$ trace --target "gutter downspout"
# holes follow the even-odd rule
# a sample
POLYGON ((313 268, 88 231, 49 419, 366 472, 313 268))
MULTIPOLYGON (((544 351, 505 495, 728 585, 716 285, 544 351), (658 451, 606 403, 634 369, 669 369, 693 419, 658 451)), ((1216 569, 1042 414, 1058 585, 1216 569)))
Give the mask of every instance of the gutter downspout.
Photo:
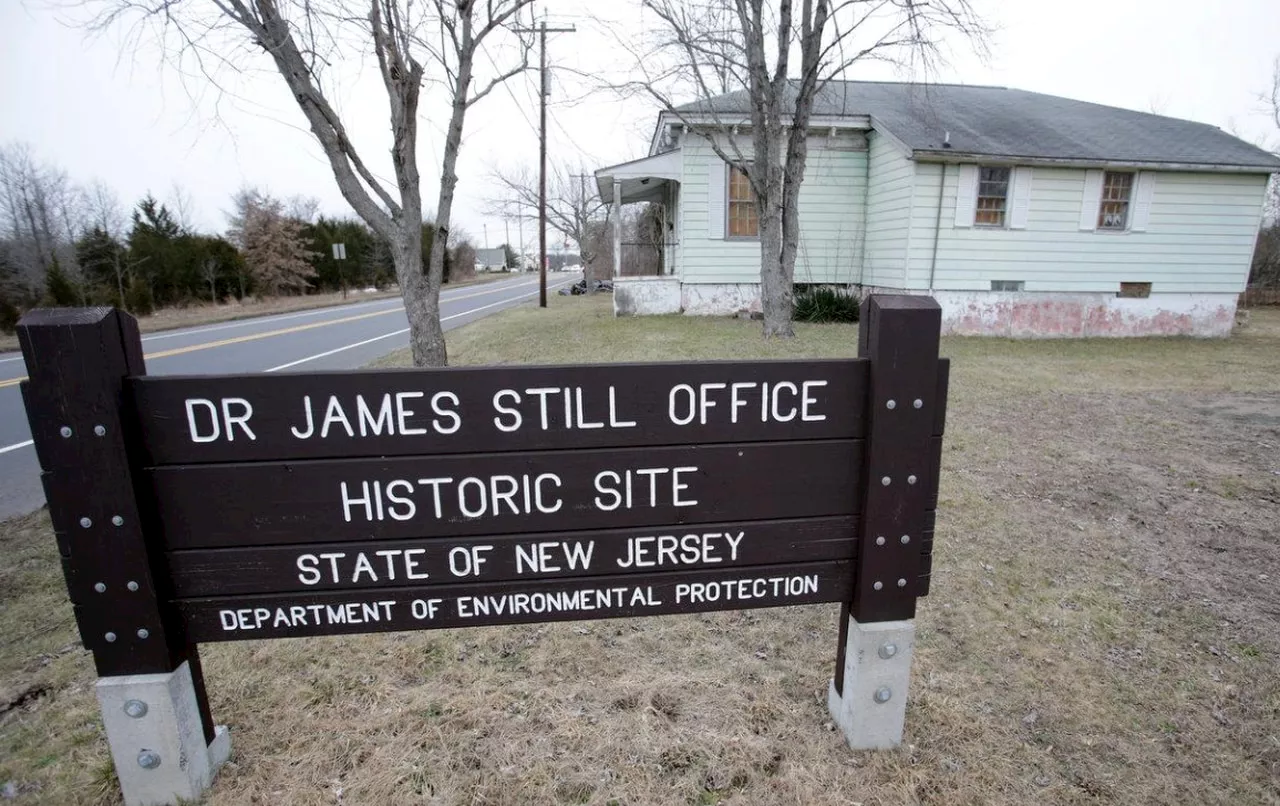
POLYGON ((868 219, 871 167, 871 134, 879 136, 877 132, 869 132, 864 135, 867 146, 865 153, 863 182, 864 182, 862 205, 861 228, 858 246, 857 284, 859 292, 863 290, 864 284, 865 266, 867 253, 868 219))
POLYGON ((937 208, 934 237, 931 257, 928 290, 929 295, 933 297, 937 258, 939 246, 943 195, 945 184, 947 163, 943 162, 941 166, 941 173, 937 203, 937 208))

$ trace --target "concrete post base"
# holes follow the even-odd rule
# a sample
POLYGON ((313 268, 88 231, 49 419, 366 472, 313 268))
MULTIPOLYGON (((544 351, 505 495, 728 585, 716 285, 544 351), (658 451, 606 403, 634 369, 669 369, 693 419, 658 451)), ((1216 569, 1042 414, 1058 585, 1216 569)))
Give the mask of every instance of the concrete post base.
POLYGON ((195 691, 188 663, 170 673, 99 678, 96 688, 114 764, 127 806, 164 806, 197 800, 211 784, 218 769, 230 756, 230 735, 224 726, 217 727, 215 740, 206 746, 200 720, 195 691))
POLYGON ((913 621, 897 621, 862 624, 850 617, 846 650, 843 666, 843 694, 838 693, 834 679, 829 686, 828 706, 835 724, 840 728, 852 749, 885 749, 896 747, 902 741, 915 628, 913 621))

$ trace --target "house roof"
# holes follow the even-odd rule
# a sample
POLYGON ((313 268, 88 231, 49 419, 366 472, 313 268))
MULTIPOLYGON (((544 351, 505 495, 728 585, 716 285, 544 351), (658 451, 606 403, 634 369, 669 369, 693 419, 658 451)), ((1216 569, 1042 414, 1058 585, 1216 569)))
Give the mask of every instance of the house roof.
MULTIPOLYGON (((1220 166, 1280 173, 1280 159, 1209 124, 1167 117, 1022 90, 985 86, 875 82, 833 81, 821 88, 812 113, 823 118, 871 115, 873 128, 883 129, 922 158, 965 155, 1087 162, 1120 162, 1220 166), (942 146, 949 131, 950 149, 942 146)), ((681 113, 749 114, 751 108, 746 90, 678 107, 681 113)))

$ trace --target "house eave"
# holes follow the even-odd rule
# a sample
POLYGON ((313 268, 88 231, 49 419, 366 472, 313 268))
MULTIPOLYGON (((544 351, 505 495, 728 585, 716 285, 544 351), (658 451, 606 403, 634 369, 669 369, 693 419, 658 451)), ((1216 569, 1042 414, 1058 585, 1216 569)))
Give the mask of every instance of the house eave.
POLYGON ((1239 165, 1164 161, 1120 160, 1069 158, 963 152, 952 150, 929 150, 915 149, 910 157, 919 162, 942 163, 975 163, 1074 168, 1111 168, 1179 172, 1266 174, 1280 172, 1280 165, 1246 164, 1239 165))
MULTIPOLYGON (((749 129, 752 123, 750 113, 711 113, 675 112, 668 110, 660 113, 651 138, 649 155, 658 153, 663 131, 671 125, 678 125, 693 129, 697 133, 698 128, 719 129, 738 127, 749 129)), ((831 128, 865 131, 872 129, 871 115, 860 114, 858 115, 815 115, 811 117, 808 126, 810 130, 833 129, 831 128)), ((791 116, 783 117, 784 126, 789 124, 791 116)))

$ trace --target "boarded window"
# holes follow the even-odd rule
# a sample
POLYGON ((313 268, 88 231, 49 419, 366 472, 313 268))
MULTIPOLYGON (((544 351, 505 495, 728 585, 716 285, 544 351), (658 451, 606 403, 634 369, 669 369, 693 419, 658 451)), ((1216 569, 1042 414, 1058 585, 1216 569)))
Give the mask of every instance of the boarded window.
POLYGON ((1118 297, 1127 298, 1148 298, 1150 295, 1152 284, 1149 282, 1121 282, 1118 297))
POLYGON ((1097 228, 1107 230, 1125 230, 1128 225, 1130 205, 1135 175, 1131 172, 1117 172, 1107 171, 1104 173, 1097 228))
POLYGON ((1007 167, 980 167, 974 224, 980 226, 1005 227, 1011 169, 1007 167))
POLYGON ((991 280, 991 291, 997 291, 1012 292, 1024 290, 1024 281, 996 280, 991 280))
POLYGON ((728 178, 727 213, 727 237, 759 237, 759 221, 755 195, 745 171, 737 166, 730 166, 728 178))

